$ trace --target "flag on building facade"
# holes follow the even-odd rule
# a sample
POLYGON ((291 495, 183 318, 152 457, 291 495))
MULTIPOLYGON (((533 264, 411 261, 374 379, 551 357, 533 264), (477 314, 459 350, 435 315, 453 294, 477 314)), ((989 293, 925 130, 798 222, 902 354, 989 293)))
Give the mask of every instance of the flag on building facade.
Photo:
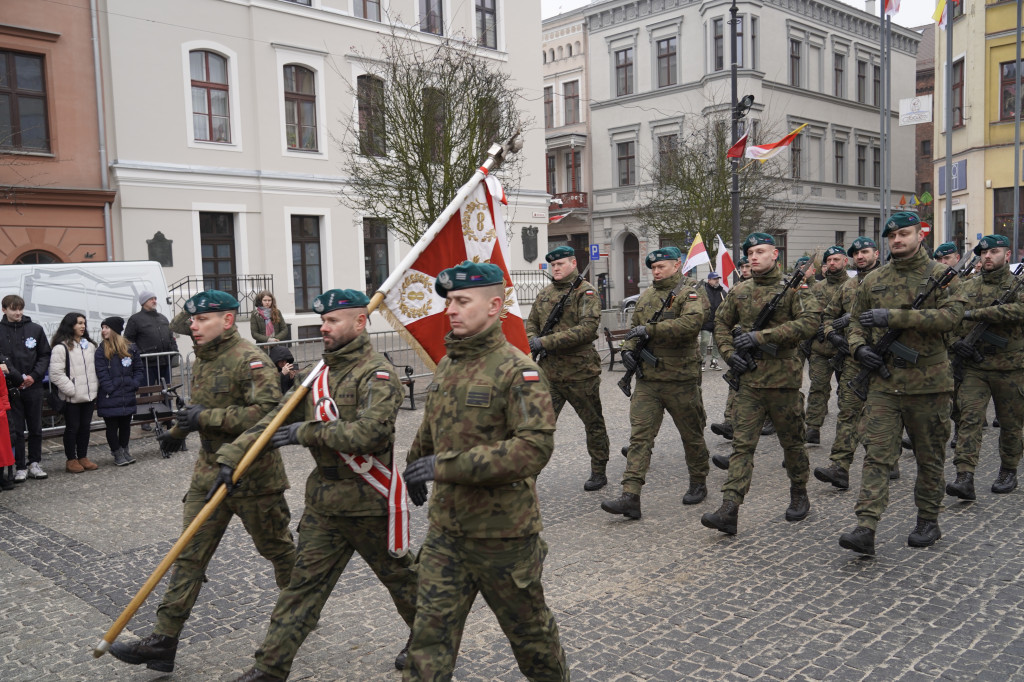
POLYGON ((743 158, 748 138, 748 134, 746 132, 727 152, 727 158, 743 158))
POLYGON ((382 304, 381 311, 432 369, 445 354, 444 337, 451 328, 445 310, 445 300, 435 293, 434 280, 441 271, 465 261, 489 262, 500 267, 505 277, 505 304, 501 315, 503 332, 510 343, 528 354, 529 348, 522 316, 508 268, 510 254, 506 238, 506 227, 501 207, 507 200, 499 182, 489 175, 472 192, 420 255, 389 290, 382 304))
POLYGON ((698 265, 703 264, 710 264, 710 258, 707 252, 700 233, 698 231, 688 252, 682 268, 684 274, 698 265))
POLYGON ((748 147, 745 153, 745 157, 764 162, 773 157, 788 147, 807 124, 805 123, 800 126, 795 130, 777 142, 764 145, 757 145, 748 147))
POLYGON ((730 252, 726 247, 720 236, 716 234, 718 251, 716 256, 715 271, 720 275, 723 288, 728 291, 730 287, 731 278, 736 269, 730 252))

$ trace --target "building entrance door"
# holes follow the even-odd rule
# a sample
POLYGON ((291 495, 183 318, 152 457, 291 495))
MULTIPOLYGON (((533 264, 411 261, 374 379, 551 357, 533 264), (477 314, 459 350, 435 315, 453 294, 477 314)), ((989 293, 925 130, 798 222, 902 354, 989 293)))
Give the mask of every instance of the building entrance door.
POLYGON ((639 293, 639 243, 637 237, 630 233, 626 237, 623 243, 623 265, 624 297, 628 297, 639 293))

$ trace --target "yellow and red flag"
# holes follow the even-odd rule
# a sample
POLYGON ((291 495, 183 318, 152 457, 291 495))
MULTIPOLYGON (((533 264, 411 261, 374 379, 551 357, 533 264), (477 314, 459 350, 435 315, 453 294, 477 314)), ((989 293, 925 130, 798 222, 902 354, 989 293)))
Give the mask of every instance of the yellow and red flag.
POLYGON ((689 250, 685 261, 682 267, 682 272, 685 273, 700 264, 710 264, 710 258, 707 252, 700 233, 698 232, 689 250))
POLYGON ((764 145, 749 146, 746 150, 745 157, 757 160, 763 163, 776 155, 792 144, 793 141, 807 124, 805 123, 783 138, 776 142, 764 145))

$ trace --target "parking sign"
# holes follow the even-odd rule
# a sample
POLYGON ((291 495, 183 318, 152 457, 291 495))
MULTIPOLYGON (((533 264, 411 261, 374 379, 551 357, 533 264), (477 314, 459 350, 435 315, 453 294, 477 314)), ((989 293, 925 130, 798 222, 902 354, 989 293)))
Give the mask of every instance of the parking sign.
POLYGON ((590 261, 596 261, 600 259, 600 251, 599 244, 589 244, 590 261))

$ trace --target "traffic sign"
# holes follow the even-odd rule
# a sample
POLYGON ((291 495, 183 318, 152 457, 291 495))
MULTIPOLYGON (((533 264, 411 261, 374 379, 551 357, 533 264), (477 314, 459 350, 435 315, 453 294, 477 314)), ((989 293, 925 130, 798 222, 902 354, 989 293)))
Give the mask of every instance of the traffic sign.
POLYGON ((589 244, 590 261, 595 261, 599 260, 601 256, 600 251, 600 244, 589 244))

